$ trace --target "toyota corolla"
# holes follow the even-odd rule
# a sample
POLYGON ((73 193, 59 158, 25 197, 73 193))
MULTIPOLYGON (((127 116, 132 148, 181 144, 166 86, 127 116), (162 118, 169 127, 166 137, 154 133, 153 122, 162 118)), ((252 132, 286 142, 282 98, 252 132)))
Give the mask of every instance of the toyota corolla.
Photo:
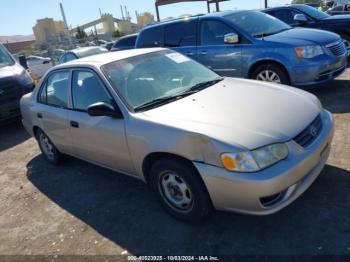
POLYGON ((323 169, 329 154, 333 131, 333 120, 331 114, 323 109, 318 99, 310 93, 287 86, 241 79, 223 78, 204 66, 175 51, 160 48, 130 50, 93 56, 73 61, 55 67, 48 72, 34 92, 23 97, 21 101, 23 123, 30 134, 36 138, 43 154, 50 163, 57 164, 63 160, 62 155, 70 155, 121 173, 133 176, 148 183, 164 208, 172 215, 180 220, 195 221, 207 217, 213 209, 260 215, 270 214, 279 211, 300 196, 313 182, 323 169))

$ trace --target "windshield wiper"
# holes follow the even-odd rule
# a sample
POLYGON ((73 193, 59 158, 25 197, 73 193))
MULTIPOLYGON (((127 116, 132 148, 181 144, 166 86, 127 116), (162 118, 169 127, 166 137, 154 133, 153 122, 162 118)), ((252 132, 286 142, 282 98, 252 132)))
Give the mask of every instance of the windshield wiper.
POLYGON ((191 94, 197 92, 213 85, 223 80, 224 78, 222 77, 220 78, 216 78, 218 79, 202 82, 201 82, 193 86, 189 89, 180 95, 191 94))
POLYGON ((285 28, 274 32, 266 33, 259 34, 255 35, 252 36, 255 38, 262 38, 273 35, 280 33, 284 31, 290 30, 292 28, 285 28))
POLYGON ((166 97, 162 97, 154 99, 150 101, 146 102, 135 108, 134 109, 135 112, 138 112, 148 108, 151 108, 155 106, 161 105, 165 103, 169 102, 178 98, 178 96, 164 96, 166 97))

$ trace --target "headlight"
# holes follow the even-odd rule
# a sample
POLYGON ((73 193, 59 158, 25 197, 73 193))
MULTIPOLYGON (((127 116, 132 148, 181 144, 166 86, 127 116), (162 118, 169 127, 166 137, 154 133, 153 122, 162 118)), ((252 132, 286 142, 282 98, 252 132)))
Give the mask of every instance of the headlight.
POLYGON ((235 153, 225 153, 221 155, 221 160, 225 168, 230 171, 245 172, 255 172, 270 166, 284 159, 288 156, 288 149, 287 145, 283 143, 278 143, 280 144, 275 144, 266 146, 252 151, 241 152, 235 153))
POLYGON ((301 58, 312 58, 323 54, 324 53, 322 47, 317 45, 313 45, 315 46, 309 46, 299 47, 295 48, 295 51, 298 57, 301 58))

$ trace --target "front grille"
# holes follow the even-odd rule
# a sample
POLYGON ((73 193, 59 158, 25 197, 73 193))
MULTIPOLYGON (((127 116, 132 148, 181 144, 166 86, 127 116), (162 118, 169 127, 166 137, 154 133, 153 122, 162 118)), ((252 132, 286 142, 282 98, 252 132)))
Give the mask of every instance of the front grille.
POLYGON ((342 41, 338 41, 338 42, 330 44, 326 46, 331 53, 336 56, 341 56, 346 54, 347 53, 347 49, 344 42, 342 41))
POLYGON ((23 88, 20 87, 17 82, 8 80, 9 81, 4 81, 0 82, 0 104, 4 104, 4 103, 13 101, 14 100, 18 100, 22 97, 23 93, 23 88))
POLYGON ((321 133, 322 127, 322 121, 320 115, 318 115, 315 120, 313 120, 311 124, 306 127, 301 133, 296 136, 293 140, 300 145, 300 146, 305 147, 309 146, 319 135, 321 133))

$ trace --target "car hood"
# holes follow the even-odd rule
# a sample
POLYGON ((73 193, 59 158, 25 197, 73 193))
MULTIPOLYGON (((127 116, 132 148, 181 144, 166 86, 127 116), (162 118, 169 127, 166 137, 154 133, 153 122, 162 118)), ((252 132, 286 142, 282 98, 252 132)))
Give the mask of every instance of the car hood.
POLYGON ((344 22, 349 22, 350 24, 350 15, 349 15, 343 14, 345 15, 338 15, 330 16, 322 20, 330 21, 341 22, 346 21, 344 22))
POLYGON ((22 74, 24 71, 24 69, 16 63, 10 66, 2 67, 0 69, 0 79, 9 78, 13 78, 17 76, 22 74))
POLYGON ((304 91, 285 86, 242 79, 226 78, 217 84, 190 96, 142 113, 142 117, 159 124, 173 127, 195 133, 201 134, 231 145, 248 149, 254 149, 269 144, 290 140, 302 131, 321 111, 316 97, 304 91))
POLYGON ((327 45, 335 42, 339 40, 339 36, 334 33, 326 31, 314 29, 300 28, 295 28, 276 34, 264 38, 265 41, 271 41, 295 46, 315 44, 318 45, 327 45))

